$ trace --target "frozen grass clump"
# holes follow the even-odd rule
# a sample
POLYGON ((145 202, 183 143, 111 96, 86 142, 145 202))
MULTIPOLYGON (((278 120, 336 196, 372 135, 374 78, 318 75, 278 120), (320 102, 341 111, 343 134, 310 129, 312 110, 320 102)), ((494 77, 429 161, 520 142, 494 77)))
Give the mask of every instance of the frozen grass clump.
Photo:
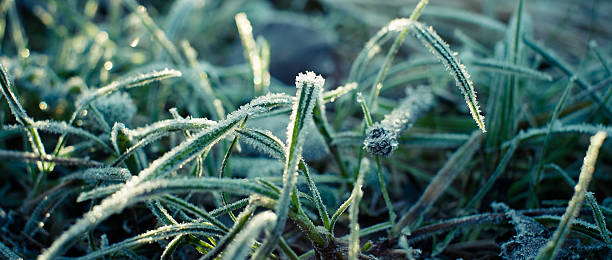
POLYGON ((276 259, 566 259, 609 259, 612 251, 609 223, 612 213, 610 142, 603 142, 612 132, 612 61, 612 1, 585 3, 567 0, 511 1, 502 5, 494 1, 473 1, 468 5, 446 0, 408 4, 401 1, 180 0, 170 1, 102 0, 72 1, 6 1, 0 4, 0 258, 17 259, 276 259))
POLYGON ((538 251, 546 242, 550 234, 545 227, 531 218, 521 214, 515 210, 511 209, 506 204, 494 202, 490 205, 495 211, 499 211, 505 213, 506 217, 513 226, 516 233, 509 241, 504 242, 501 246, 501 251, 500 255, 505 259, 532 259, 537 255, 538 251))

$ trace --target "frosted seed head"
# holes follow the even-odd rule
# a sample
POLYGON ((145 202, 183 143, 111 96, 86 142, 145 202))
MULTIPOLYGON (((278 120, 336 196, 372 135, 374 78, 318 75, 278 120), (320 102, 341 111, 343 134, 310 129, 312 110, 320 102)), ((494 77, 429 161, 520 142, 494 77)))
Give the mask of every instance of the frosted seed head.
POLYGON ((364 141, 364 148, 370 153, 374 155, 390 156, 393 151, 397 148, 398 144, 397 139, 397 135, 396 131, 385 126, 381 124, 376 124, 371 127, 367 129, 366 134, 364 141))
POLYGON ((316 75, 314 72, 310 71, 306 71, 306 73, 299 73, 295 80, 296 87, 299 88, 306 86, 316 87, 323 88, 323 87, 325 80, 321 75, 316 75))

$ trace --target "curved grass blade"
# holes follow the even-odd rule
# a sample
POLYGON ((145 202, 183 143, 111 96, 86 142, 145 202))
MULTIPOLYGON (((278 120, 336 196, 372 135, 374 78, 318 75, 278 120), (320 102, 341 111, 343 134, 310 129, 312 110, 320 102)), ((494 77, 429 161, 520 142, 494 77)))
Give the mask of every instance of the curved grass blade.
POLYGON ((245 13, 238 13, 235 17, 235 21, 238 29, 243 48, 243 53, 249 64, 251 69, 253 80, 255 95, 263 94, 267 92, 269 81, 265 84, 265 77, 266 73, 265 69, 265 65, 259 49, 253 37, 252 26, 245 13))
MULTIPOLYGON (((109 95, 114 92, 121 90, 145 85, 151 82, 176 77, 183 76, 180 71, 166 68, 166 69, 159 71, 154 71, 136 76, 124 78, 113 82, 90 93, 89 93, 79 100, 76 108, 67 124, 71 126, 86 107, 90 106, 93 101, 100 97, 109 95)), ((63 134, 59 139, 54 151, 55 156, 59 155, 64 145, 67 135, 63 134)))
MULTIPOLYGON (((38 132, 36 128, 29 126, 35 121, 28 116, 25 110, 11 89, 12 85, 4 65, 0 64, 0 90, 7 101, 12 114, 15 116, 17 122, 25 126, 28 130, 27 135, 33 151, 42 156, 46 155, 45 149, 38 132)), ((37 163, 38 168, 42 170, 46 168, 49 165, 38 162, 37 163)), ((40 182, 38 180, 34 188, 34 191, 36 191, 40 182)), ((35 178, 39 180, 43 178, 42 175, 35 178)))
POLYGON ((578 124, 564 125, 557 121, 552 123, 552 127, 545 126, 541 128, 530 128, 529 130, 520 132, 512 139, 502 144, 502 148, 508 147, 515 138, 521 142, 537 137, 544 135, 551 134, 568 133, 591 134, 595 134, 600 131, 607 132, 605 133, 612 136, 612 127, 604 125, 578 124))
POLYGON ((96 259, 106 255, 116 253, 123 250, 130 249, 137 246, 154 242, 178 235, 191 234, 209 236, 218 236, 223 235, 221 231, 213 227, 209 224, 193 223, 186 223, 184 224, 177 224, 164 226, 125 240, 121 242, 101 248, 100 249, 79 258, 82 259, 96 259))
POLYGON ((139 178, 135 176, 119 190, 88 212, 58 238, 55 241, 50 248, 43 252, 38 258, 41 259, 51 259, 62 253, 63 250, 67 250, 69 245, 76 242, 73 238, 85 232, 113 214, 120 212, 125 208, 138 202, 149 199, 161 194, 172 193, 182 193, 206 191, 221 191, 238 194, 249 195, 255 193, 272 198, 277 198, 277 194, 262 186, 247 180, 230 179, 208 178, 188 178, 160 179, 149 181, 139 182, 139 178))
POLYGON ((484 118, 481 113, 476 97, 476 93, 474 89, 473 83, 470 79, 470 76, 467 72, 465 65, 461 64, 456 56, 457 54, 450 49, 447 43, 443 41, 433 29, 432 26, 428 27, 418 22, 412 22, 410 26, 414 35, 422 44, 426 46, 429 51, 436 55, 453 77, 455 79, 456 83, 464 97, 472 116, 478 125, 482 132, 486 132, 484 121, 484 118))

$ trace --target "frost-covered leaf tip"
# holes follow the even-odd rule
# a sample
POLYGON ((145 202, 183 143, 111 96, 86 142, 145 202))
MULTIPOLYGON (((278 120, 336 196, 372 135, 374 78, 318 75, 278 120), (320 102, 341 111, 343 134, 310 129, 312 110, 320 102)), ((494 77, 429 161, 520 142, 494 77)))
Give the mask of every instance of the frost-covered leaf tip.
POLYGON ((297 88, 300 88, 304 86, 312 86, 316 87, 323 88, 323 87, 325 80, 322 76, 318 75, 311 71, 307 71, 304 73, 299 73, 297 77, 296 75, 295 83, 297 88))

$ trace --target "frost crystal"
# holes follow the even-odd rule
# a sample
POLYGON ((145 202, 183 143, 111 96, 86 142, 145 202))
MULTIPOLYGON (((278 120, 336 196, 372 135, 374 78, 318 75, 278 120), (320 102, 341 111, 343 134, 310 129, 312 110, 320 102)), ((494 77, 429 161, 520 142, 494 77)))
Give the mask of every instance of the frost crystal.
POLYGON ((322 76, 318 75, 311 71, 306 71, 306 73, 299 73, 297 77, 296 75, 295 83, 297 88, 300 88, 305 85, 318 87, 322 89, 324 84, 325 80, 322 76))

